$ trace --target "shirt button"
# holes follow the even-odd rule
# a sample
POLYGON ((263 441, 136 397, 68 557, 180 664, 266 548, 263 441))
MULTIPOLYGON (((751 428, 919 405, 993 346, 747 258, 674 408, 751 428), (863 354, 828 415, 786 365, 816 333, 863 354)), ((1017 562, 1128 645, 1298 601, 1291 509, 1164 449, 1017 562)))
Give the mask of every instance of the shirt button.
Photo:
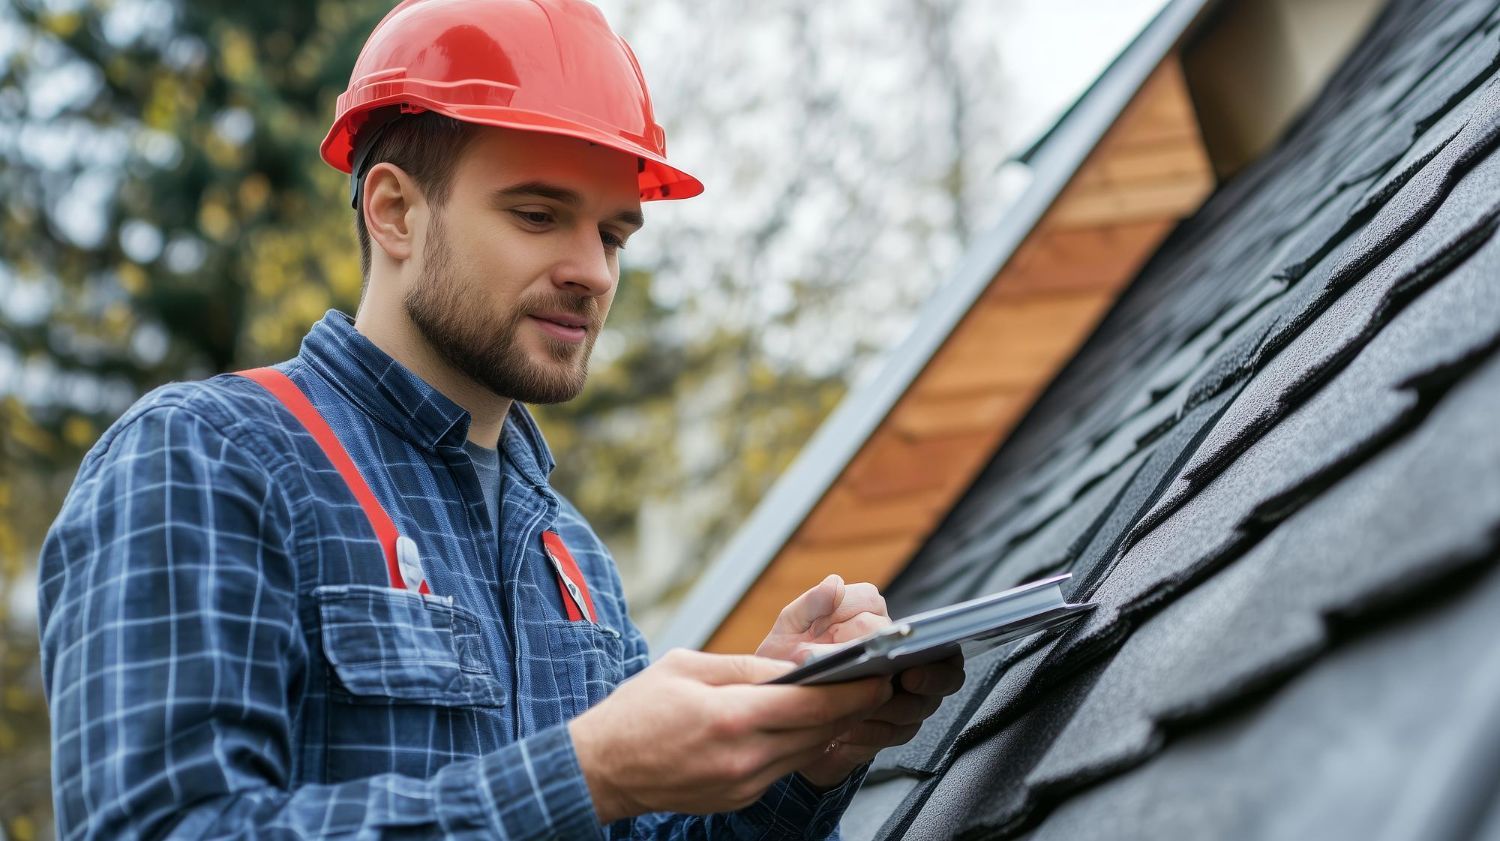
POLYGON ((402 535, 396 539, 396 551, 398 566, 404 582, 407 588, 414 591, 419 589, 424 577, 420 561, 420 556, 417 546, 413 540, 406 536, 402 535))

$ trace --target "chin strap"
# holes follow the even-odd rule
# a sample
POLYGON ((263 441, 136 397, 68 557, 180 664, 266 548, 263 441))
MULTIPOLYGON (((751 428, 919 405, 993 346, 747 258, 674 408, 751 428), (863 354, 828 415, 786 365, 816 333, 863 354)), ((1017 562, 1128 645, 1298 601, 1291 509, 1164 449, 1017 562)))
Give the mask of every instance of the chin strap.
POLYGON ((399 107, 385 108, 370 112, 355 134, 355 148, 352 158, 350 193, 351 208, 360 210, 364 171, 371 153, 384 130, 401 115, 421 113, 427 109, 402 103, 399 107))

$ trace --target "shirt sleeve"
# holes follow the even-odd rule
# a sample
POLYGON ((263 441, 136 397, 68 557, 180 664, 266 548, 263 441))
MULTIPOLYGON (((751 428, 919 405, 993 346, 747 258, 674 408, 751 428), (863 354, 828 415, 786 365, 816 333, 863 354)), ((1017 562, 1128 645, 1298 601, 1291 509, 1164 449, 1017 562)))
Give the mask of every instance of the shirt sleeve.
MULTIPOLYGON (((821 793, 797 773, 789 774, 775 782, 758 801, 739 811, 698 816, 673 813, 651 813, 618 822, 610 827, 610 838, 657 839, 675 841, 690 839, 783 839, 802 841, 820 841, 840 838, 838 822, 862 784, 871 763, 857 767, 840 785, 821 793)), ((636 625, 627 618, 625 623, 627 679, 650 662, 647 641, 636 625)))
POLYGON ((158 402, 118 423, 88 455, 41 549, 39 607, 44 682, 52 717, 53 779, 58 837, 65 839, 195 837, 358 837, 591 838, 601 834, 568 731, 561 724, 477 759, 451 763, 426 780, 388 773, 334 785, 293 785, 297 707, 310 657, 298 619, 292 505, 265 465, 277 463, 256 435, 225 435, 238 428, 192 406, 158 402))

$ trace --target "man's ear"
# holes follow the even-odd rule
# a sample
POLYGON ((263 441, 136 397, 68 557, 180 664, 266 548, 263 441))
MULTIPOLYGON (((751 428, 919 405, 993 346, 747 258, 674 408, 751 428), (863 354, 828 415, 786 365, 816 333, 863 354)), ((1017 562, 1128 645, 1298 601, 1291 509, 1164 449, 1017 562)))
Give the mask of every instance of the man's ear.
POLYGON ((365 177, 362 210, 367 230, 373 243, 395 262, 403 262, 412 256, 416 231, 416 218, 426 210, 425 199, 409 175, 392 163, 382 162, 371 168, 365 177))

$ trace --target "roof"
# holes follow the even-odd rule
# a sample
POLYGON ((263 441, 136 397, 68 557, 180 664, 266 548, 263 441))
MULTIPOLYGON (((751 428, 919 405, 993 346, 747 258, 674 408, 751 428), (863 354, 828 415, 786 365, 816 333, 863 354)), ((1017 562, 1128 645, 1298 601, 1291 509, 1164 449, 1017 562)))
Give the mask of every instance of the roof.
POLYGON ((1275 148, 1226 184, 1172 234, 886 593, 893 616, 953 602, 1065 570, 1074 573, 1073 597, 1101 605, 1078 626, 1011 644, 969 661, 967 683, 907 746, 883 752, 843 823, 848 838, 1455 838, 1500 831, 1500 580, 1500 258, 1500 9, 1474 0, 1394 0, 1316 100, 1275 148))
MULTIPOLYGON (((883 584, 906 562, 1010 428, 1090 330, 1143 259, 1181 216, 1196 208, 1213 185, 1175 59, 1165 68, 1180 40, 1213 0, 1171 0, 1050 133, 1045 150, 1034 157, 1031 183, 997 228, 979 237, 954 274, 930 298, 907 339, 887 355, 879 372, 855 387, 828 418, 698 582, 653 647, 704 647, 736 609, 749 616, 741 625, 762 629, 788 599, 782 591, 813 585, 831 570, 883 584), (1066 270, 1089 275, 1090 289, 1075 283, 1072 301, 1042 300, 990 312, 1000 323, 975 317, 976 305, 1029 242, 1044 249, 1088 255, 1091 249, 1063 239, 1038 243, 1036 235, 1050 218, 1060 230, 1087 227, 1118 266, 1080 265, 1066 270), (935 359, 974 354, 952 347, 968 318, 971 333, 1014 337, 1021 355, 1031 357, 1010 390, 930 389, 938 398, 917 408, 922 376, 933 376, 935 359), (1080 171, 1132 107, 1138 112, 1135 129, 1170 147, 1165 163, 1159 153, 1145 161, 1146 177, 1123 186, 1112 169, 1102 163, 1083 184, 1080 171), (935 456, 951 455, 942 488, 891 488, 879 478, 935 456), (942 422, 956 412, 968 417, 983 415, 999 419, 992 428, 973 435, 983 446, 957 439, 942 422), (838 493, 859 482, 863 474, 878 474, 867 495, 838 493), (787 555, 788 545, 810 533, 839 540, 836 546, 814 540, 787 555), (1024 323, 1052 319, 1047 336, 1022 334, 1024 323), (767 594, 752 588, 767 575, 777 583, 767 594), (1156 102, 1138 102, 1141 95, 1154 91, 1156 102), (870 523, 898 527, 871 531, 870 523), (897 417, 904 406, 916 417, 897 417)), ((1121 155, 1139 154, 1143 144, 1126 136, 1121 155)), ((1018 355, 990 345, 982 349, 989 357, 1018 355)), ((726 650, 744 646, 738 639, 716 647, 726 650)))

